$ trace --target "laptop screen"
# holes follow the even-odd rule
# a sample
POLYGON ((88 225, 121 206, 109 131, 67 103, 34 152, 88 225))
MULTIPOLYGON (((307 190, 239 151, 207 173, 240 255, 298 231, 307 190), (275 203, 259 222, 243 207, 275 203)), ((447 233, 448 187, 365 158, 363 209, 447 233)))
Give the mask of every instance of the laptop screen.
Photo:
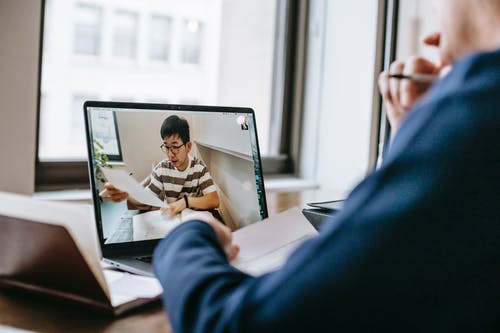
POLYGON ((86 123, 90 173, 98 232, 103 250, 107 247, 142 244, 154 244, 169 233, 174 227, 189 219, 190 214, 210 214, 234 230, 268 217, 254 114, 253 110, 246 108, 104 102, 86 102, 84 106, 86 123))

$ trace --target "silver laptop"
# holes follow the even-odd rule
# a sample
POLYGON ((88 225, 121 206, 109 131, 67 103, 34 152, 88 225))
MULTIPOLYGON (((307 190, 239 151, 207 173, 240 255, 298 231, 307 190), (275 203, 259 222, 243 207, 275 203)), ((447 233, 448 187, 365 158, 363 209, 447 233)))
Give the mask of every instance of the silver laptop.
POLYGON ((211 214, 234 230, 268 217, 254 112, 248 108, 162 104, 127 103, 87 101, 84 106, 87 140, 89 169, 97 229, 104 260, 120 269, 139 274, 152 275, 151 257, 156 244, 176 226, 189 219, 189 214, 201 210, 188 204, 194 197, 217 197, 218 204, 203 212, 211 214), (118 174, 126 181, 141 185, 140 192, 133 192, 137 198, 156 196, 166 208, 173 202, 179 201, 189 207, 176 214, 159 210, 157 206, 145 203, 129 195, 127 199, 116 202, 111 199, 104 185, 110 173, 118 174), (177 126, 180 121, 184 127, 180 135, 177 126), (184 133, 188 124, 188 136, 184 133))

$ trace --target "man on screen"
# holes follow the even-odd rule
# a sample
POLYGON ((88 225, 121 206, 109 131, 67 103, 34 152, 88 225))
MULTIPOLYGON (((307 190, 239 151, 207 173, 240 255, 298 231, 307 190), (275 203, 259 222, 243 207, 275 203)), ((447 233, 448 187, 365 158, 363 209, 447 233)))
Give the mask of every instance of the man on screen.
MULTIPOLYGON (((172 215, 179 213, 186 208, 205 210, 219 208, 219 198, 213 181, 207 168, 201 160, 189 154, 192 148, 189 125, 186 119, 173 115, 165 119, 161 126, 160 133, 164 143, 160 146, 167 157, 155 166, 150 177, 150 182, 146 187, 161 199, 167 202, 172 215)), ((123 192, 112 184, 106 183, 105 188, 113 201, 118 202, 127 199, 128 207, 132 209, 150 210, 154 207, 143 205, 130 197, 127 192, 123 192)))

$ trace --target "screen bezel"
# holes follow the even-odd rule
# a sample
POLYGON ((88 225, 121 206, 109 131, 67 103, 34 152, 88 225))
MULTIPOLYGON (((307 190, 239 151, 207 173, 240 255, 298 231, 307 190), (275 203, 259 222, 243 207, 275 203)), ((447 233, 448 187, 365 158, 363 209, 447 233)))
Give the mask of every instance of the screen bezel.
POLYGON ((258 182, 262 190, 262 198, 260 203, 262 210, 262 218, 268 218, 267 202, 263 177, 262 172, 262 161, 261 157, 254 110, 250 108, 240 107, 216 106, 175 104, 139 103, 129 102, 93 101, 86 101, 83 106, 85 121, 87 152, 87 162, 93 201, 94 212, 97 230, 102 253, 103 256, 110 256, 152 252, 154 248, 161 239, 152 240, 105 244, 99 200, 99 190, 96 186, 97 183, 94 175, 92 158, 93 154, 92 147, 92 140, 90 128, 90 120, 88 108, 116 108, 140 110, 145 110, 201 112, 225 113, 239 113, 252 115, 254 132, 260 173, 258 182))

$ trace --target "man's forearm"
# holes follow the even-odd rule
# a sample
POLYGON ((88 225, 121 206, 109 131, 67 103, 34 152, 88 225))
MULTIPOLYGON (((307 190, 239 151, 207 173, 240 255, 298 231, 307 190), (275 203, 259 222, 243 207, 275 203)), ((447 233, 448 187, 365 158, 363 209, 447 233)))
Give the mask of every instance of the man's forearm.
POLYGON ((217 192, 212 192, 210 193, 200 197, 188 197, 189 207, 190 208, 203 210, 214 209, 219 207, 219 198, 217 192))

